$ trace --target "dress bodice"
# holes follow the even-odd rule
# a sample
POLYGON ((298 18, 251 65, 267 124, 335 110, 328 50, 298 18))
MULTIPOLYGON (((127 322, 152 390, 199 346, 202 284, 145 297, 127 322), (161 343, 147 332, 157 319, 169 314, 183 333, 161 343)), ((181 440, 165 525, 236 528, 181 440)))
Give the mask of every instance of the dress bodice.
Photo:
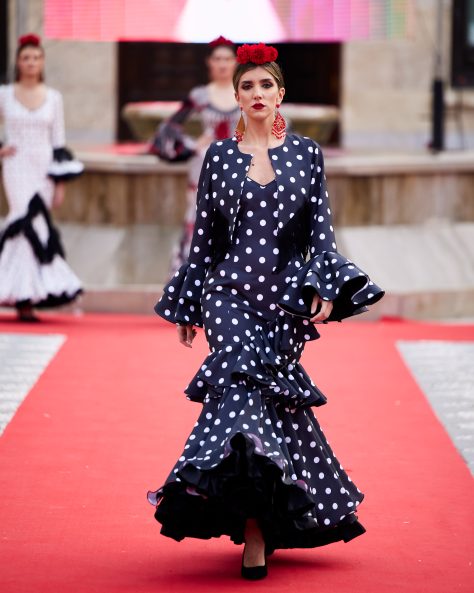
POLYGON ((20 151, 29 153, 46 152, 48 159, 52 159, 52 147, 64 146, 64 131, 62 117, 62 103, 60 93, 47 87, 45 99, 37 109, 30 109, 23 105, 15 96, 13 84, 0 88, 0 114, 4 122, 5 134, 5 143, 15 146, 20 151))

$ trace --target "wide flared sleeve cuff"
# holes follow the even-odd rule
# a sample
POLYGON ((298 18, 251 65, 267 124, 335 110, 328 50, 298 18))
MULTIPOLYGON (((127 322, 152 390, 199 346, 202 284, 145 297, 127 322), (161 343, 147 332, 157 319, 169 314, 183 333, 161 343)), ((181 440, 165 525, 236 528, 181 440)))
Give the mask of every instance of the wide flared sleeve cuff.
POLYGON ((161 298, 155 306, 155 312, 169 322, 193 325, 202 327, 201 299, 204 281, 206 276, 207 268, 196 264, 189 264, 187 263, 182 265, 170 281, 164 288, 163 294, 161 298))
POLYGON ((167 162, 173 163, 186 161, 196 154, 196 144, 194 140, 183 132, 181 125, 170 122, 164 122, 158 129, 149 146, 148 152, 167 162))
POLYGON ((326 321, 339 321, 345 318, 367 311, 367 306, 375 303, 383 297, 384 291, 370 280, 369 276, 348 259, 336 252, 325 252, 309 260, 292 279, 278 303, 283 310, 295 315, 310 318, 312 301, 316 292, 324 300, 333 301, 333 311, 326 321))
POLYGON ((84 164, 76 159, 70 149, 63 147, 53 149, 53 160, 48 169, 48 176, 56 182, 68 181, 77 177, 83 173, 84 169, 84 164))

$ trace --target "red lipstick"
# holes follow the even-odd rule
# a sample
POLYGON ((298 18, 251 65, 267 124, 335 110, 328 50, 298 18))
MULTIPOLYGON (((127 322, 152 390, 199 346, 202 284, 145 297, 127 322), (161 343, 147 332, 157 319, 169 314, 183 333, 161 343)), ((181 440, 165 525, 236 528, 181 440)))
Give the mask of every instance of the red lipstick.
POLYGON ((260 110, 264 108, 265 107, 264 105, 260 103, 257 103, 252 106, 253 109, 260 110))

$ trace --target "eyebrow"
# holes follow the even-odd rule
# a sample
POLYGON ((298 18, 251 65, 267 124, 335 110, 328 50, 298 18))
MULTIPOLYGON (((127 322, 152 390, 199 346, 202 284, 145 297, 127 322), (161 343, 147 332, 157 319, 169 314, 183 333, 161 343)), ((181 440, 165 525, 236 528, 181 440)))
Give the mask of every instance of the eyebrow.
MULTIPOLYGON (((258 82, 262 83, 263 82, 272 82, 274 81, 270 78, 265 78, 260 80, 256 82, 258 82)), ((255 81, 251 80, 244 80, 240 82, 242 83, 240 84, 248 83, 252 83, 255 81)))

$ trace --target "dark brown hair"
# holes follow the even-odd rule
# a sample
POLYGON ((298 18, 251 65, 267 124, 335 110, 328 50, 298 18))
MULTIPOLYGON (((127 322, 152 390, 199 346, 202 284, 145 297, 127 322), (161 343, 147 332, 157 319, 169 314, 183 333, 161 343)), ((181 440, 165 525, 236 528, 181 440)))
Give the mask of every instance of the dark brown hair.
POLYGON ((236 92, 238 91, 238 87, 241 77, 247 72, 256 68, 260 66, 266 70, 276 81, 278 88, 284 88, 284 80, 282 71, 279 65, 275 62, 267 62, 260 65, 248 62, 244 64, 238 64, 233 76, 233 85, 236 92))

